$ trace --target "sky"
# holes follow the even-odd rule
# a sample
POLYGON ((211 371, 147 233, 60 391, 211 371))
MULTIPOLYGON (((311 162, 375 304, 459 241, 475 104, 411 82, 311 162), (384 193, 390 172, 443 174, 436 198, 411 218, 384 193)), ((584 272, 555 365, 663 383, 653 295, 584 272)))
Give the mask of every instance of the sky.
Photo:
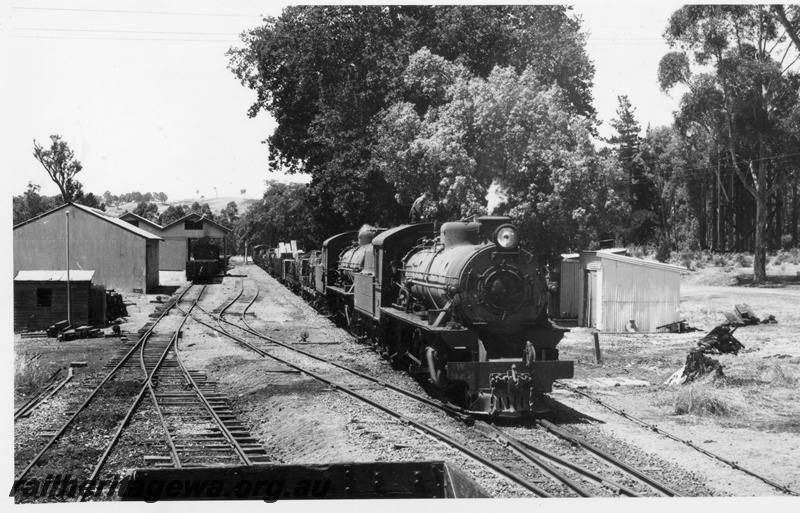
MULTIPOLYGON (((261 197, 265 179, 300 180, 304 177, 268 173, 268 147, 262 143, 276 125, 265 112, 252 119, 246 113, 256 94, 240 84, 227 67, 226 51, 239 43, 238 33, 261 24, 262 15, 279 15, 286 2, 239 0, 220 1, 194 0, 127 1, 77 0, 7 0, 0 9, 0 50, 6 71, 1 81, 3 183, 7 198, 23 193, 30 181, 41 186, 42 194, 58 194, 58 189, 32 155, 34 140, 48 147, 50 134, 60 134, 84 166, 77 176, 87 193, 164 192, 173 200, 235 196, 261 197)), ((602 135, 610 135, 608 121, 615 116, 618 95, 628 95, 642 127, 669 124, 678 99, 660 93, 656 80, 657 62, 668 49, 661 36, 668 18, 680 3, 616 2, 574 2, 589 37, 587 51, 596 68, 593 93, 602 135)))

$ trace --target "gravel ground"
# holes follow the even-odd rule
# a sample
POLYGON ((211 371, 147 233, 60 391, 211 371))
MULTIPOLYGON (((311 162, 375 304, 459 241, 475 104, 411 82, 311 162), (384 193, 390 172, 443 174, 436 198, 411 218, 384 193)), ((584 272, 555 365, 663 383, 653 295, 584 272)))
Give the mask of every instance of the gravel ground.
MULTIPOLYGON (((263 358, 197 323, 188 323, 181 341, 181 353, 189 368, 205 370, 231 400, 234 413, 279 463, 374 461, 443 460, 465 471, 493 497, 531 497, 531 493, 443 444, 354 399, 274 361, 263 358)), ((770 330, 769 326, 750 328, 747 359, 724 361, 732 379, 745 380, 756 364, 777 362, 789 371, 789 386, 775 388, 757 409, 768 414, 764 423, 747 414, 723 418, 672 414, 669 404, 677 394, 659 384, 677 369, 699 335, 601 336, 604 364, 594 365, 588 334, 575 329, 562 344, 562 358, 576 360, 576 378, 623 376, 651 383, 643 387, 622 386, 609 388, 593 385, 587 390, 608 402, 734 460, 798 488, 796 410, 783 404, 782 398, 796 398, 795 364, 800 358, 792 333, 800 333, 794 316, 777 308, 770 310, 790 332, 770 330)), ((672 441, 640 427, 575 394, 560 389, 551 396, 571 413, 557 412, 549 418, 656 477, 686 496, 780 496, 773 488, 672 441)), ((311 353, 324 356, 418 393, 424 390, 405 373, 395 371, 372 350, 360 344, 258 268, 252 265, 236 267, 230 274, 247 274, 247 279, 228 277, 208 288, 200 304, 210 312, 221 307, 244 286, 244 298, 230 309, 229 321, 237 317, 258 288, 260 294, 246 317, 253 327, 311 353)), ((364 384, 326 366, 250 336, 248 340, 275 354, 346 383, 381 402, 398 407, 406 415, 447 431, 478 452, 487 453, 507 467, 521 470, 522 466, 500 446, 459 422, 369 384, 364 384)), ((16 463, 23 462, 41 440, 40 434, 56 424, 57 417, 81 399, 91 381, 102 375, 100 362, 110 359, 120 343, 99 345, 95 366, 88 369, 30 417, 15 424, 16 463)), ((508 433, 604 473, 622 484, 652 495, 652 491, 526 421, 501 426, 508 433)), ((738 302, 742 288, 731 294, 728 287, 684 286, 685 310, 704 320, 715 312, 709 305, 738 302)), ((127 436, 139 440, 156 438, 152 409, 143 403, 127 436)), ((110 469, 138 467, 144 454, 157 454, 155 446, 147 450, 112 453, 110 469)), ((532 482, 559 496, 575 496, 531 467, 521 472, 532 482)), ((135 333, 153 307, 143 296, 128 330, 135 333)), ((60 366, 83 350, 73 345, 74 354, 52 349, 41 359, 60 366)), ((31 342, 16 339, 17 352, 30 350, 31 342)), ((591 490, 610 496, 614 492, 590 485, 591 490)), ((767 298, 756 288, 752 298, 767 298)), ((84 354, 94 354, 88 345, 84 354)))
MULTIPOLYGON (((379 412, 304 376, 299 376, 278 363, 265 360, 220 337, 214 336, 205 343, 198 342, 191 350, 192 365, 206 368, 218 379, 223 390, 235 397, 235 410, 265 446, 271 447, 279 461, 289 463, 306 463, 318 461, 402 461, 410 459, 442 459, 462 468, 494 497, 526 497, 530 493, 463 456, 379 412)), ((230 321, 236 317, 253 296, 253 282, 260 292, 247 318, 252 326, 282 340, 291 341, 305 351, 332 358, 340 363, 374 375, 415 392, 423 392, 418 383, 405 374, 394 370, 375 353, 320 316, 298 297, 287 290, 256 266, 239 267, 234 273, 248 275, 242 302, 228 309, 230 321), (301 344, 299 336, 302 331, 309 332, 308 342, 339 342, 334 344, 301 344)), ((438 412, 434 412, 371 385, 361 385, 360 391, 381 402, 398 407, 406 414, 449 432, 479 452, 487 453, 510 468, 523 468, 505 450, 476 432, 438 412)), ((589 437, 597 444, 625 456, 629 464, 646 466, 647 472, 676 486, 682 494, 693 496, 714 495, 701 478, 635 447, 628 447, 622 439, 609 435, 589 437)), ((529 423, 511 428, 516 436, 567 455, 572 452, 570 446, 529 423)), ((274 345, 264 344, 264 348, 314 371, 330 373, 346 383, 353 381, 338 371, 331 371, 322 363, 308 361, 274 345)), ((564 496, 572 494, 534 469, 526 469, 522 474, 551 493, 564 496)), ((227 280, 213 294, 239 293, 242 280, 227 280)), ((585 436, 599 430, 596 425, 576 429, 585 436)), ((644 486, 633 484, 640 492, 654 494, 644 486)), ((615 475, 614 471, 592 462, 595 467, 615 475)), ((592 460, 582 453, 579 458, 584 462, 592 460)))

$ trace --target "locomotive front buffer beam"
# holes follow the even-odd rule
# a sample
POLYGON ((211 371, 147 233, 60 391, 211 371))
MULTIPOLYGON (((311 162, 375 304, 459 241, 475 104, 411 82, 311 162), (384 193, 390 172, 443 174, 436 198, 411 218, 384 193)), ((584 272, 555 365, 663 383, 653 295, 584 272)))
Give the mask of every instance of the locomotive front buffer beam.
POLYGON ((478 362, 449 362, 446 364, 448 381, 461 381, 467 385, 470 397, 475 398, 467 409, 475 413, 485 413, 491 416, 514 417, 530 413, 540 413, 548 410, 544 401, 543 394, 552 391, 552 385, 555 380, 572 378, 574 374, 574 363, 570 361, 534 361, 527 365, 521 360, 507 359, 478 362))

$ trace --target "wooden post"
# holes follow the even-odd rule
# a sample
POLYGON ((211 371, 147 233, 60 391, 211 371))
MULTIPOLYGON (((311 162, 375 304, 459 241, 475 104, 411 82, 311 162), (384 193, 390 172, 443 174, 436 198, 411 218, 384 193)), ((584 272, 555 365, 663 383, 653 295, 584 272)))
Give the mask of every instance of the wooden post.
POLYGON ((594 363, 598 365, 602 363, 601 353, 599 341, 599 334, 596 330, 592 332, 594 344, 594 363))
POLYGON ((68 209, 65 213, 66 225, 65 241, 66 249, 66 270, 67 292, 67 320, 69 325, 72 326, 71 309, 71 295, 70 264, 70 247, 69 240, 70 236, 69 215, 70 213, 68 209))

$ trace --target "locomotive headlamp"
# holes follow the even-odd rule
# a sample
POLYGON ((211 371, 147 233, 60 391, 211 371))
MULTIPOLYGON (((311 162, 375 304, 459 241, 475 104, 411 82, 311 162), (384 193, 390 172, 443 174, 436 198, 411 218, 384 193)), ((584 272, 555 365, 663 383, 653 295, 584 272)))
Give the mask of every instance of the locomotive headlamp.
POLYGON ((496 230, 494 238, 496 243, 500 248, 509 250, 517 247, 519 243, 519 235, 516 227, 507 224, 501 226, 496 230))

